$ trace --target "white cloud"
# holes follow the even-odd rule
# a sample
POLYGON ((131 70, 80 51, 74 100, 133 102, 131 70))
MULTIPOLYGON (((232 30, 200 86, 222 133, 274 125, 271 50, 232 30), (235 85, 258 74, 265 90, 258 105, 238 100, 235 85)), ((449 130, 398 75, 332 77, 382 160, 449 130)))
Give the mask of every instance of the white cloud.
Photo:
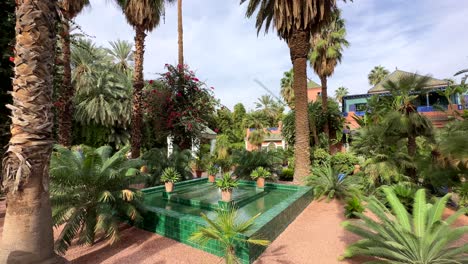
MULTIPOLYGON (((396 0, 389 1, 361 0, 352 3, 340 4, 347 22, 348 38, 352 46, 345 51, 343 61, 329 81, 329 95, 339 86, 347 86, 352 93, 365 93, 369 87, 367 83, 367 75, 371 68, 380 64, 392 70, 396 67, 405 70, 431 74, 439 78, 451 77, 453 73, 468 66, 467 51, 468 35, 464 34, 468 7, 468 2, 452 0, 442 1, 418 1, 396 0)), ((216 95, 228 108, 241 101, 248 108, 252 108, 255 100, 261 95, 266 93, 253 79, 258 79, 274 92, 279 94, 279 83, 283 73, 291 67, 287 45, 272 32, 267 35, 261 34, 257 37, 254 19, 245 19, 245 6, 239 6, 239 1, 203 0, 205 1, 184 1, 184 53, 186 61, 202 80, 206 80, 207 84, 216 88, 216 95)), ((95 41, 102 45, 107 45, 107 41, 118 39, 133 40, 133 30, 127 23, 120 10, 109 1, 91 0, 92 7, 81 14, 76 20, 85 32, 95 37, 95 41)), ((163 71, 164 63, 177 63, 177 15, 175 6, 169 6, 166 13, 165 22, 147 36, 144 67, 146 79, 155 78, 163 71)), ((319 79, 310 72, 308 77, 317 81, 319 79)))

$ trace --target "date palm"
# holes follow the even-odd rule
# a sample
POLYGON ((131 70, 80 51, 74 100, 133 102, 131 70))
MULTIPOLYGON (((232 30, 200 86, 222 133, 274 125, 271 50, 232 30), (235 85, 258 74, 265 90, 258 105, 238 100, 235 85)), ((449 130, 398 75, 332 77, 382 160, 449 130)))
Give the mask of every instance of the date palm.
POLYGON ((59 2, 64 20, 62 23, 61 35, 62 47, 62 55, 63 75, 61 91, 59 101, 60 103, 58 109, 58 140, 60 144, 69 147, 72 143, 72 132, 73 106, 72 99, 74 95, 74 87, 72 86, 71 65, 71 61, 70 56, 71 56, 70 33, 70 21, 78 15, 84 8, 90 4, 88 0, 60 0, 59 2))
POLYGON ((281 80, 281 95, 289 107, 290 109, 294 109, 294 102, 295 98, 294 97, 293 84, 294 74, 293 69, 283 73, 283 77, 281 80))
MULTIPOLYGON (((321 31, 313 35, 312 40, 313 49, 309 54, 310 65, 321 80, 322 112, 327 113, 328 106, 327 79, 332 75, 337 64, 341 62, 343 49, 349 46, 349 42, 345 39, 346 35, 345 22, 341 17, 341 13, 339 9, 337 9, 333 12, 331 22, 321 29, 321 31)), ((328 123, 325 123, 324 132, 330 139, 329 127, 328 123)))
POLYGON ((370 85, 374 86, 381 82, 382 81, 389 75, 389 71, 382 66, 378 65, 380 66, 375 66, 371 71, 368 76, 368 80, 370 85))
POLYGON ((246 16, 250 17, 256 14, 256 28, 259 33, 264 26, 265 32, 272 28, 275 29, 280 39, 285 40, 289 46, 294 75, 293 87, 295 98, 296 139, 295 146, 295 167, 294 182, 302 182, 303 178, 308 175, 310 171, 309 144, 309 126, 307 106, 307 56, 310 50, 310 36, 320 31, 321 28, 329 22, 332 13, 336 6, 336 0, 240 0, 241 4, 248 2, 246 16))
POLYGON ((342 102, 343 97, 349 94, 349 92, 347 88, 342 86, 340 88, 339 86, 335 92, 335 98, 340 105, 342 102))
MULTIPOLYGON (((132 158, 137 158, 140 156, 140 152, 142 133, 142 120, 143 116, 142 111, 142 90, 144 86, 143 69, 144 45, 146 34, 145 32, 151 31, 158 26, 165 11, 165 0, 116 0, 119 5, 122 9, 128 22, 135 29, 135 47, 134 60, 135 60, 133 80, 133 101, 131 135, 131 152, 132 158)), ((166 0, 169 2, 173 2, 173 0, 166 0)))
POLYGON ((133 54, 132 47, 133 49, 133 44, 127 41, 123 40, 118 40, 116 41, 110 41, 111 48, 106 50, 108 54, 112 57, 114 63, 117 69, 123 73, 127 73, 131 70, 134 59, 133 58, 133 54))
POLYGON ((0 252, 0 263, 33 263, 54 262, 52 218, 49 196, 49 172, 48 167, 53 145, 52 77, 56 39, 55 24, 57 20, 56 5, 55 1, 49 0, 38 0, 34 1, 18 0, 16 4, 16 37, 12 99, 13 103, 7 106, 11 111, 11 137, 3 161, 2 184, 6 193, 6 208, 0 252))

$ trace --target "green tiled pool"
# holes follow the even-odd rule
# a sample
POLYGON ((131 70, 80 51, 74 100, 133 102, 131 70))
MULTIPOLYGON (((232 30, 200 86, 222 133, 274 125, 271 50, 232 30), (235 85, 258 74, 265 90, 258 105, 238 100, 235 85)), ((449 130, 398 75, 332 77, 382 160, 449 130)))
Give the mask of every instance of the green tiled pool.
MULTIPOLYGON (((148 210, 144 218, 142 228, 162 235, 219 256, 223 256, 223 250, 218 244, 211 242, 204 246, 190 242, 188 238, 198 227, 203 226, 204 222, 200 216, 201 211, 211 218, 215 217, 221 195, 219 190, 205 178, 176 183, 174 191, 168 198, 164 191, 164 186, 149 188, 143 190, 145 197, 145 204, 148 210)), ((269 183, 266 184, 264 189, 258 189, 253 181, 239 181, 239 187, 233 191, 233 201, 239 209, 239 218, 249 218, 257 214, 262 213, 255 223, 254 227, 250 233, 243 234, 247 237, 253 237, 265 239, 272 241, 280 234, 313 199, 312 189, 308 187, 269 183)), ((251 263, 264 251, 264 247, 240 244, 236 246, 236 254, 243 263, 251 263)))

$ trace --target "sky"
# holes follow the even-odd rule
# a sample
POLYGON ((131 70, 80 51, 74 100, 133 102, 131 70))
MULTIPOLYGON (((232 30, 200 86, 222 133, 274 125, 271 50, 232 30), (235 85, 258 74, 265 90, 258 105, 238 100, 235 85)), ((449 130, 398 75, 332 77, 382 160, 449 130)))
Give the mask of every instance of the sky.
MULTIPOLYGON (((341 86, 347 87, 351 94, 362 94, 371 88, 368 82, 367 75, 374 66, 381 65, 391 71, 397 69, 431 75, 436 78, 453 78, 454 73, 462 69, 468 68, 468 35, 466 29, 468 22, 468 1, 452 0, 358 0, 343 2, 338 0, 343 16, 346 21, 347 38, 351 45, 343 53, 343 61, 336 67, 334 75, 329 78, 329 94, 334 95, 335 89, 341 86)), ((249 109, 253 109, 256 99, 267 92, 253 80, 258 80, 278 97, 280 93, 280 81, 284 72, 289 70, 292 66, 287 45, 284 41, 279 39, 274 31, 257 35, 254 18, 246 19, 245 14, 246 4, 239 5, 240 0, 183 0, 184 54, 185 63, 196 72, 198 78, 210 86, 215 87, 215 96, 220 99, 222 104, 232 109, 235 104, 241 102, 249 109)), ((120 39, 133 42, 134 30, 128 25, 122 12, 111 0, 91 0, 91 6, 83 11, 75 20, 82 30, 98 44, 109 48, 108 41, 120 39)), ((177 12, 176 5, 169 5, 166 9, 165 21, 147 35, 144 62, 144 78, 148 80, 158 78, 159 74, 165 72, 164 64, 177 64, 177 12)), ((309 67, 308 77, 319 84, 319 79, 309 67)))

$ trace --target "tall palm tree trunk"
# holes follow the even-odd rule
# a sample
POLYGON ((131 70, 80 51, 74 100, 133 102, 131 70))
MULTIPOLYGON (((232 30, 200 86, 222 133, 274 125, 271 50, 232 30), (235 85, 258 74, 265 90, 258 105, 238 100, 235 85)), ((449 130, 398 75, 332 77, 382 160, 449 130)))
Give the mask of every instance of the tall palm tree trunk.
POLYGON ((182 0, 178 0, 178 64, 180 65, 184 65, 183 42, 183 31, 182 12, 182 0))
POLYGON ((135 67, 133 85, 133 105, 131 131, 131 154, 132 158, 138 158, 140 155, 141 142, 142 134, 142 106, 141 108, 142 90, 144 85, 143 74, 144 45, 146 35, 142 26, 138 26, 134 29, 136 30, 135 43, 135 67))
MULTIPOLYGON (((69 23, 67 19, 62 25, 62 51, 63 75, 59 108, 58 109, 58 140, 61 145, 68 147, 72 146, 72 128, 73 110, 72 99, 74 95, 74 90, 71 83, 71 76, 70 55, 71 53, 70 48, 70 44, 69 23)), ((64 12, 64 16, 68 18, 68 15, 64 12)))
POLYGON ((328 102, 327 83, 327 77, 324 76, 320 76, 321 83, 322 89, 321 87, 322 107, 322 112, 325 117, 326 115, 326 121, 324 125, 324 133, 327 137, 328 143, 329 152, 330 150, 330 139, 329 122, 327 114, 328 112, 328 102))
POLYGON ((56 36, 55 31, 56 12, 54 0, 17 0, 16 17, 16 39, 15 74, 13 82, 13 105, 7 105, 12 111, 11 139, 3 163, 2 182, 7 192, 7 205, 0 250, 0 263, 60 263, 60 258, 55 257, 53 243, 52 217, 49 196, 49 162, 53 144, 52 131, 53 127, 52 96, 52 77, 56 36))
POLYGON ((310 47, 309 39, 310 37, 310 32, 295 30, 288 42, 292 64, 294 73, 293 88, 295 96, 295 152, 295 163, 294 182, 299 183, 303 182, 304 177, 308 176, 310 172, 310 148, 309 125, 308 115, 307 94, 307 57, 310 47))

